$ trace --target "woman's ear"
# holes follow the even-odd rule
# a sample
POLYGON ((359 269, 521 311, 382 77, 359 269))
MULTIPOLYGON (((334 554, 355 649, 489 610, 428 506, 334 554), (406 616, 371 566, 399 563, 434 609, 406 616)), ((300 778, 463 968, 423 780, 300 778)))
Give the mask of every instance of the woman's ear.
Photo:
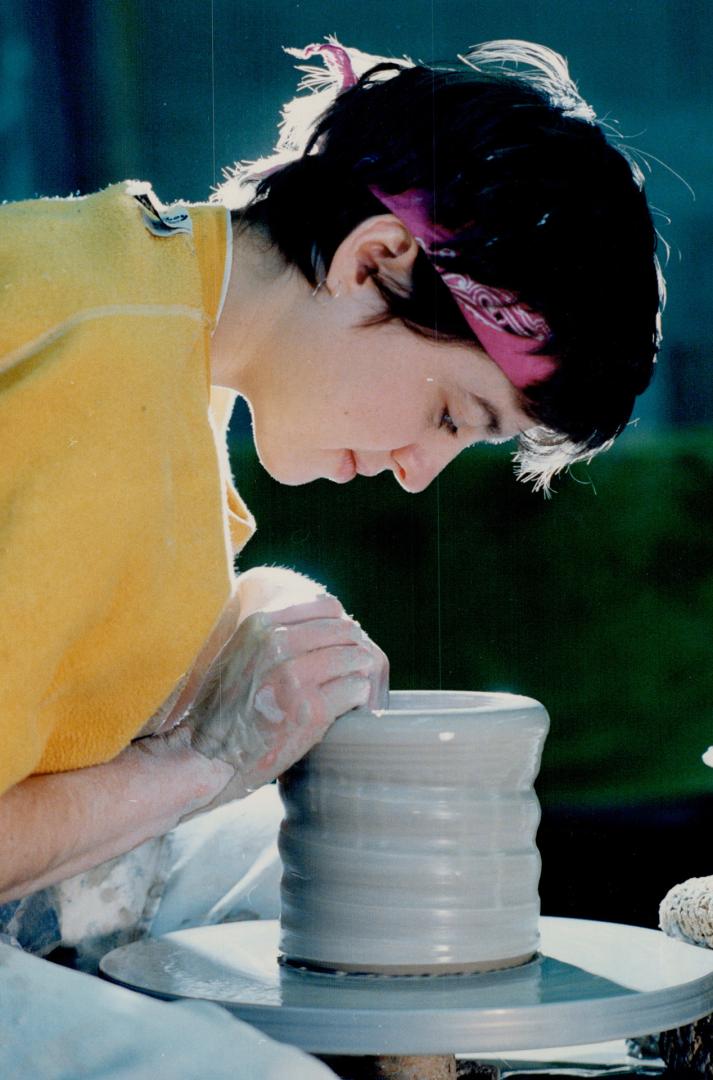
POLYGON ((385 214, 366 219, 353 229, 341 243, 334 254, 325 283, 332 295, 352 293, 366 289, 371 297, 376 291, 373 280, 376 276, 393 291, 409 295, 413 266, 419 250, 416 240, 403 223, 393 215, 385 214))

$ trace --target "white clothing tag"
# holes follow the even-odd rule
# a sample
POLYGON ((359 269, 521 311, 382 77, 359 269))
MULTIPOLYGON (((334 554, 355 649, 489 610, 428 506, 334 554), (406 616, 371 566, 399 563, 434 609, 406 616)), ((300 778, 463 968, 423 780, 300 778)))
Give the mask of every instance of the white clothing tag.
POLYGON ((193 224, 189 213, 185 208, 164 209, 156 201, 153 192, 149 190, 140 193, 133 196, 142 208, 143 221, 147 229, 154 235, 161 237, 172 236, 178 234, 193 235, 193 224))

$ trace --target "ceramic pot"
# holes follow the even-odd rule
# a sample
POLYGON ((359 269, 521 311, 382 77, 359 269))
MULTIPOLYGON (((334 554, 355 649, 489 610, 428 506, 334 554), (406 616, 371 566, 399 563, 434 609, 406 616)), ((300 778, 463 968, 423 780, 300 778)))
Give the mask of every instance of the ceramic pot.
POLYGON ((549 722, 545 708, 533 699, 515 695, 445 691, 391 692, 387 711, 356 710, 338 719, 318 746, 284 776, 280 785, 285 814, 279 837, 283 865, 280 949, 287 961, 319 968, 398 974, 490 970, 526 962, 538 949, 540 857, 534 841, 541 813, 533 787, 549 722))

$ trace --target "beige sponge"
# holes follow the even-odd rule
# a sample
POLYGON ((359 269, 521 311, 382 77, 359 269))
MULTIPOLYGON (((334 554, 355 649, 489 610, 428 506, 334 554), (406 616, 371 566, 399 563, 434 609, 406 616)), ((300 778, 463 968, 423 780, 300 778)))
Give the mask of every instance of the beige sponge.
POLYGON ((675 886, 666 894, 659 908, 659 918, 660 928, 669 936, 694 944, 713 948, 713 876, 708 876, 689 879, 675 886))

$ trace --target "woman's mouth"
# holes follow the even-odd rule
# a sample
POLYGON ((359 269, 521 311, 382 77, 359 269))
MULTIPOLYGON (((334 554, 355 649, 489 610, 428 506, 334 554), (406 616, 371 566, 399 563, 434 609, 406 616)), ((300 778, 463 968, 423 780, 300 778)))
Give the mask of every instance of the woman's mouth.
POLYGON ((346 483, 353 479, 357 474, 358 468, 356 459, 354 453, 350 450, 344 450, 342 453, 342 458, 334 475, 329 478, 338 483, 346 483))
POLYGON ((361 459, 354 450, 344 450, 335 475, 330 477, 334 482, 341 483, 349 482, 357 475, 365 477, 373 477, 383 472, 391 467, 388 462, 369 463, 361 459))

